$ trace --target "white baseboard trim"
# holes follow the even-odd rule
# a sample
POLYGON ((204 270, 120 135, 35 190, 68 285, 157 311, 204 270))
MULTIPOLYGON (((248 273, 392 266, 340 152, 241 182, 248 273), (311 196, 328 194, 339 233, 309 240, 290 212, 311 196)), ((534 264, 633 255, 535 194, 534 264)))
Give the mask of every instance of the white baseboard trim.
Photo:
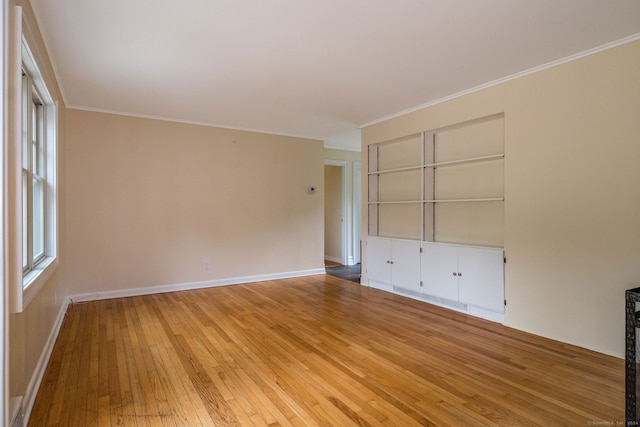
POLYGON ((25 425, 23 412, 22 408, 22 404, 23 396, 16 396, 18 397, 11 398, 9 406, 10 410, 10 427, 19 426, 23 426, 25 425))
POLYGON ((256 282, 289 278, 323 274, 327 273, 323 267, 318 269, 304 270, 252 276, 245 276, 205 281, 156 286, 112 291, 76 294, 69 297, 70 303, 107 299, 146 295, 206 288, 256 282))
POLYGON ((62 305, 33 374, 22 401, 22 405, 24 425, 27 425, 39 389, 63 321, 70 303, 93 300, 107 299, 188 290, 255 282, 323 274, 325 274, 325 268, 251 276, 247 276, 207 281, 158 286, 114 291, 70 295, 62 305))
POLYGON ((30 380, 22 400, 23 424, 28 425, 29 418, 39 389, 62 324, 70 301, 67 299, 61 306, 54 324, 39 359, 33 374, 30 380))

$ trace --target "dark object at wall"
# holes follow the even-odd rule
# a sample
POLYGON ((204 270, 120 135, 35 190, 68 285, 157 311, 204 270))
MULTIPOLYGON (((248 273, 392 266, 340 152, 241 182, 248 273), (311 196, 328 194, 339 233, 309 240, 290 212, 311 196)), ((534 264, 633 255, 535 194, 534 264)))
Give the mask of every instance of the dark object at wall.
POLYGON ((640 418, 638 412, 640 405, 638 400, 640 387, 638 379, 640 358, 640 287, 638 288, 630 289, 625 292, 626 298, 626 328, 625 339, 626 343, 625 362, 625 378, 626 382, 625 386, 626 394, 625 410, 626 426, 638 426, 640 418))

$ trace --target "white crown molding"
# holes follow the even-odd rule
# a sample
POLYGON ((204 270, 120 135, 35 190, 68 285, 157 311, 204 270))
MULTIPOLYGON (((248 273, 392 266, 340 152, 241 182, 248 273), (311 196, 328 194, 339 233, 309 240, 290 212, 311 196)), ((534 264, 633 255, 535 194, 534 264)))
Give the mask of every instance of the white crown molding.
POLYGON ((161 116, 142 114, 105 109, 104 109, 74 104, 72 105, 67 105, 65 108, 70 109, 122 116, 161 121, 185 124, 219 128, 224 129, 256 133, 312 140, 325 142, 320 138, 311 136, 278 132, 245 127, 224 125, 217 123, 174 118, 161 116))
POLYGON ((334 145, 329 145, 325 144, 324 147, 326 149, 336 150, 341 151, 358 152, 362 152, 360 147, 356 148, 350 147, 342 147, 334 145))
POLYGON ((429 107, 439 104, 476 92, 507 82, 532 74, 586 57, 595 54, 635 41, 640 40, 640 33, 621 39, 554 61, 538 66, 507 76, 483 84, 463 91, 404 110, 360 125, 358 129, 361 129, 423 109, 429 107))

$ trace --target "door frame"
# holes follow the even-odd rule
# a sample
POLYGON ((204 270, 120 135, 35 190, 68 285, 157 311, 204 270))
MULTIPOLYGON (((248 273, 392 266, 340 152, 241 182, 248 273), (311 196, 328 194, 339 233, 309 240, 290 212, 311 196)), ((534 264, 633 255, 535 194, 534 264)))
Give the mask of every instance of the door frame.
MULTIPOLYGON (((0 281, 1 285, 0 294, 0 340, 2 347, 0 354, 0 368, 2 372, 0 383, 0 425, 9 425, 9 375, 10 371, 9 360, 9 338, 10 334, 9 323, 9 256, 8 246, 5 244, 8 233, 8 213, 9 207, 6 174, 7 155, 9 142, 8 133, 8 121, 7 117, 8 105, 6 94, 8 88, 6 84, 1 84, 0 89, 0 126, 2 130, 0 138, 0 175, 2 175, 2 184, 0 188, 0 203, 1 207, 0 220, 0 239, 3 243, 0 247, 0 281)), ((3 82, 8 82, 8 52, 7 45, 9 37, 9 4, 8 0, 2 0, 0 7, 0 53, 3 65, 1 71, 3 82)))
POLYGON ((351 231, 352 253, 351 251, 353 257, 351 265, 361 263, 361 256, 362 246, 361 248, 362 236, 361 224, 362 216, 362 163, 356 160, 352 165, 353 170, 351 175, 352 179, 352 213, 351 231))
POLYGON ((351 198, 351 175, 348 167, 349 163, 348 161, 325 159, 323 164, 326 166, 336 166, 342 169, 342 210, 341 214, 342 218, 341 235, 341 263, 344 265, 353 265, 354 263, 353 251, 351 249, 353 246, 351 235, 352 225, 351 217, 352 207, 350 202, 351 198))

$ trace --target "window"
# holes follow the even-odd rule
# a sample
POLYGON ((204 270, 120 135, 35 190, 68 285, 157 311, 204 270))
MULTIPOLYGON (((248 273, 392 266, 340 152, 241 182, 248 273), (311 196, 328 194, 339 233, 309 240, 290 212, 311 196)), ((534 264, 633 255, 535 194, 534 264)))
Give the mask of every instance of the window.
POLYGON ((23 124, 22 161, 22 195, 23 274, 29 274, 45 257, 45 196, 46 188, 44 136, 44 106, 29 74, 24 69, 22 78, 23 124))
POLYGON ((56 112, 55 105, 26 43, 23 38, 22 49, 22 69, 21 110, 22 122, 20 143, 21 167, 21 208, 22 238, 22 284, 23 288, 22 307, 26 306, 43 283, 47 280, 56 264, 57 244, 56 150, 56 112))

